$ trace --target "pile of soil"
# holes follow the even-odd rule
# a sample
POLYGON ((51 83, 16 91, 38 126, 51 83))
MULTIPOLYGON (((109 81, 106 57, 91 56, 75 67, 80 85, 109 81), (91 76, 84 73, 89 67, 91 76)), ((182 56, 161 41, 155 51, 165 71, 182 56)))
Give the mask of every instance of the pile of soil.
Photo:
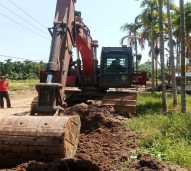
POLYGON ((132 163, 131 167, 130 168, 131 171, 188 171, 187 169, 181 168, 178 166, 173 166, 165 164, 154 159, 149 155, 143 155, 145 156, 141 156, 139 159, 132 163))
POLYGON ((83 104, 79 104, 66 109, 66 110, 64 113, 64 114, 73 115, 77 114, 80 115, 81 123, 81 133, 88 133, 94 131, 99 128, 102 127, 111 128, 116 125, 119 125, 120 121, 120 120, 114 117, 115 112, 113 108, 111 107, 100 107, 96 105, 87 105, 89 104, 81 103, 83 104))
POLYGON ((82 124, 81 131, 79 146, 78 148, 76 158, 83 160, 87 160, 91 161, 97 165, 101 170, 106 171, 114 170, 119 170, 122 162, 128 160, 129 152, 137 147, 136 142, 137 138, 134 133, 130 130, 122 127, 121 122, 122 118, 116 117, 114 109, 111 107, 99 107, 95 105, 79 104, 68 109, 68 112, 73 113, 77 112, 80 116, 82 124))
POLYGON ((130 130, 120 127, 122 126, 114 126, 116 127, 108 128, 100 128, 95 131, 88 134, 81 134, 81 136, 79 146, 76 157, 79 159, 85 160, 89 160, 96 164, 103 171, 116 171, 120 170, 121 164, 129 159, 129 153, 137 147, 136 142, 137 138, 134 133, 133 134, 130 130))

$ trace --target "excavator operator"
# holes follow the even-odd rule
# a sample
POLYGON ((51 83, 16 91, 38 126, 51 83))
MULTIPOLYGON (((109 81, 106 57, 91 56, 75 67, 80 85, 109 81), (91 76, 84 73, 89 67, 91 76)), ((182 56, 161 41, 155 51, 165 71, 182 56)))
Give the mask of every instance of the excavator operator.
POLYGON ((109 65, 109 70, 115 72, 125 72, 126 69, 120 64, 120 59, 118 58, 114 60, 113 60, 110 66, 109 65))

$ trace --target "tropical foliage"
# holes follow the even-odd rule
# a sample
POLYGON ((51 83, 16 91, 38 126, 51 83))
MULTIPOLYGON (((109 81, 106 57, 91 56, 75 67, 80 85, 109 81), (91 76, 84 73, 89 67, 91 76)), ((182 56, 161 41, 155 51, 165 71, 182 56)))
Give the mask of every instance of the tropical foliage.
POLYGON ((22 80, 38 78, 37 77, 38 72, 44 68, 45 67, 45 63, 41 62, 34 62, 27 60, 22 62, 20 61, 13 61, 10 59, 7 60, 2 62, 0 62, 0 74, 3 75, 7 75, 9 79, 18 80, 22 80))
MULTIPOLYGON (((151 58, 151 73, 152 89, 154 90, 158 85, 158 78, 162 79, 161 80, 162 86, 163 88, 162 93, 163 105, 164 109, 166 104, 165 95, 165 89, 167 82, 171 88, 172 86, 172 90, 174 105, 175 108, 177 104, 177 100, 176 98, 177 94, 176 77, 175 78, 176 73, 181 71, 182 81, 181 80, 182 88, 182 92, 185 93, 185 74, 185 58, 190 58, 191 56, 191 2, 184 3, 184 0, 180 0, 180 5, 176 4, 171 0, 136 0, 140 2, 140 6, 142 9, 141 13, 136 17, 133 23, 126 23, 122 26, 122 30, 127 32, 125 36, 122 39, 122 40, 126 37, 131 37, 132 34, 135 38, 135 34, 141 48, 149 46, 150 50, 149 54, 151 58), (160 74, 162 74, 158 77, 158 67, 161 71, 160 74)), ((183 94, 182 97, 182 102, 183 112, 185 112, 185 95, 183 94)), ((130 45, 135 46, 135 39, 132 40, 130 45)))

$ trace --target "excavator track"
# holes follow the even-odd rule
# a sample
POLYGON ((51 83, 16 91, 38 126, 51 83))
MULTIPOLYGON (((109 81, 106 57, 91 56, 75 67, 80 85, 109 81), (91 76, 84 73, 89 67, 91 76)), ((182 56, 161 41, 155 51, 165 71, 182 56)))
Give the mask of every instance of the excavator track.
POLYGON ((137 97, 137 93, 136 91, 132 91, 130 92, 109 92, 103 97, 102 104, 104 106, 110 106, 114 107, 115 111, 119 113, 124 115, 128 115, 130 116, 136 114, 136 107, 137 97))
POLYGON ((0 166, 7 166, 17 164, 26 161, 32 160, 49 161, 54 160, 60 158, 73 158, 76 152, 79 139, 80 129, 80 118, 78 115, 70 116, 27 116, 11 116, 0 118, 0 155, 0 166))

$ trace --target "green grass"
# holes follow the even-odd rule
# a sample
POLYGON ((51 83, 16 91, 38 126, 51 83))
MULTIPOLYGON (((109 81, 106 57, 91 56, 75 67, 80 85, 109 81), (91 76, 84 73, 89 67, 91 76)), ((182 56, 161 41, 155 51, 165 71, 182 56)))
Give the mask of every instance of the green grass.
MULTIPOLYGON (((148 153, 158 159, 166 161, 186 167, 191 168, 191 114, 189 113, 184 114, 180 113, 168 113, 164 115, 160 112, 161 110, 160 93, 144 93, 139 95, 138 102, 138 117, 129 120, 126 125, 139 134, 141 138, 139 143, 140 147, 140 153, 148 153)), ((168 106, 172 106, 172 100, 171 96, 168 96, 168 106)), ((191 98, 189 95, 187 98, 188 102, 186 103, 191 103, 191 98)), ((188 107, 191 108, 189 104, 188 107)))
POLYGON ((10 87, 10 91, 12 91, 25 90, 30 89, 34 87, 37 82, 38 84, 38 80, 11 80, 9 81, 10 87))

